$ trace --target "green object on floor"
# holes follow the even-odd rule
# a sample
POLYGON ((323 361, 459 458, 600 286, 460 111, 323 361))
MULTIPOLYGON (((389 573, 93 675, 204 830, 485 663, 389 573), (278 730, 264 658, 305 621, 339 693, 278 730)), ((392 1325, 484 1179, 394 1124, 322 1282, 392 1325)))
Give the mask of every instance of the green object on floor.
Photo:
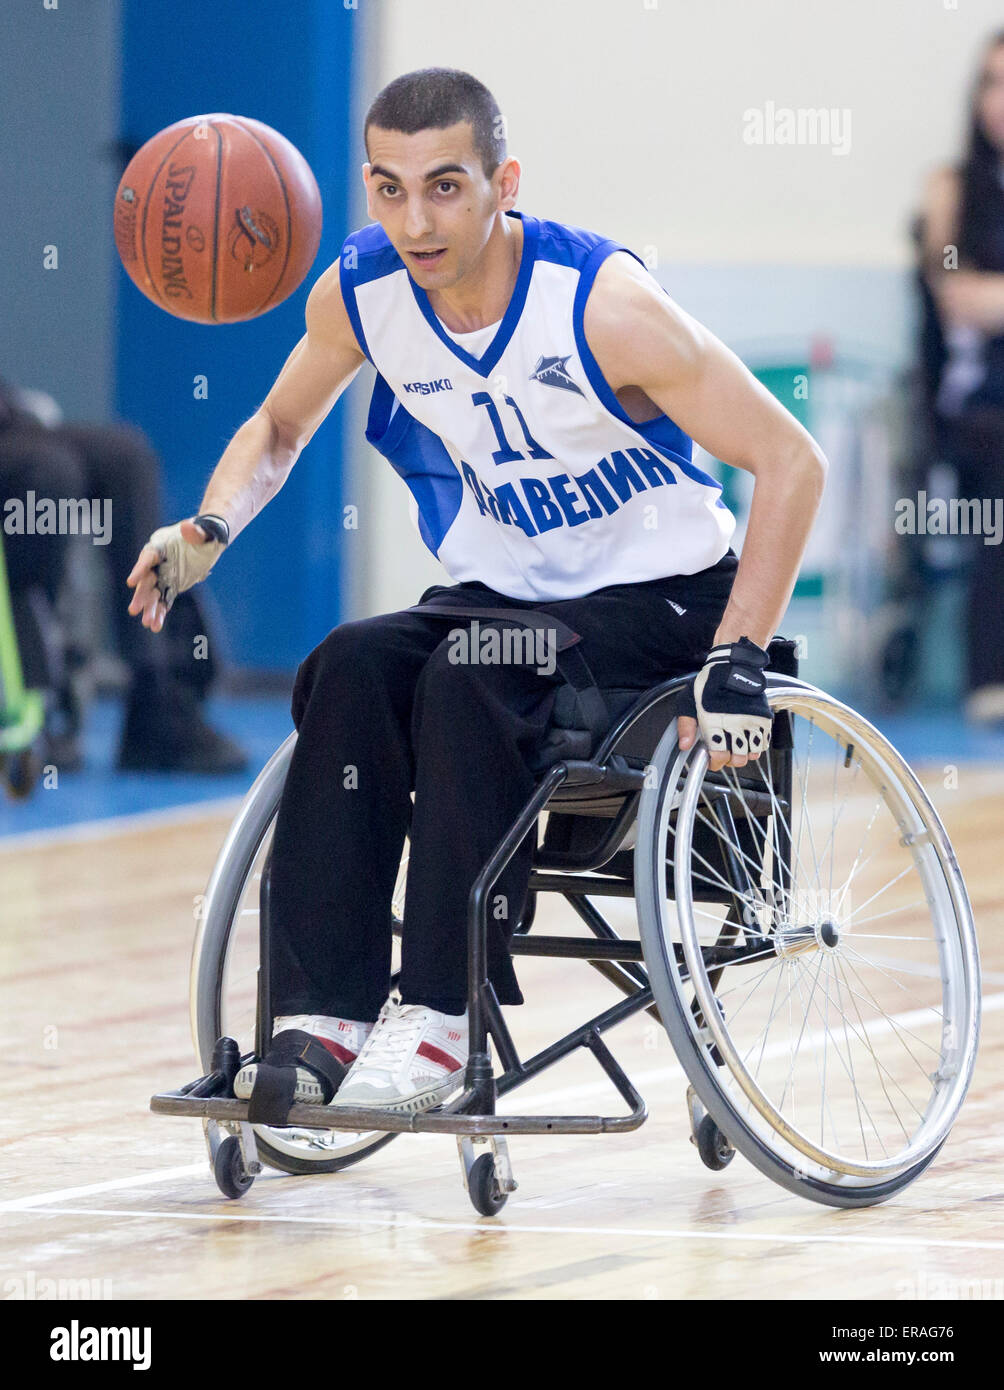
POLYGON ((0 754, 20 752, 31 747, 43 727, 45 715, 44 697, 41 691, 25 690, 10 597, 2 540, 0 535, 0 754))

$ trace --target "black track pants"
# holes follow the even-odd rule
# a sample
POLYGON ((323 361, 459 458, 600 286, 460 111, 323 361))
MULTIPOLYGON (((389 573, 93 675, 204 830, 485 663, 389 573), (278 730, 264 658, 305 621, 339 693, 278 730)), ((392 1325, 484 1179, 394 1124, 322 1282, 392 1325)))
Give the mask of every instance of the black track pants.
MULTIPOLYGON (((466 1006, 466 904, 473 881, 533 791, 536 779, 528 767, 545 736, 560 675, 542 673, 538 649, 533 665, 458 662, 455 633, 468 627, 464 621, 403 611, 339 625, 308 657, 298 671, 291 710, 299 734, 277 817, 272 864, 270 971, 273 1013, 320 1013, 361 1021, 374 1021, 389 992, 392 938, 391 900, 406 835, 410 835, 400 988, 403 1000, 458 1015, 466 1006)), ((512 599, 473 582, 450 588, 456 604, 475 589, 497 607, 539 608, 558 617, 583 637, 579 645, 600 687, 646 687, 701 666, 726 605, 737 562, 731 550, 718 565, 699 574, 609 587, 575 599, 535 604, 512 599)), ((511 861, 490 898, 489 975, 502 1004, 523 1002, 506 946, 525 901, 532 849, 529 839, 511 861)))

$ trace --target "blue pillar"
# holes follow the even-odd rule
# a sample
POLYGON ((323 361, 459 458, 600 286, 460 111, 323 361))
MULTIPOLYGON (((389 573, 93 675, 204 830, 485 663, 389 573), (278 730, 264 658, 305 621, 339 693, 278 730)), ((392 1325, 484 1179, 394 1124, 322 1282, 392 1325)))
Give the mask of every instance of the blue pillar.
MULTIPOLYGON (((201 325, 174 318, 146 299, 118 267, 116 410, 119 416, 143 427, 163 457, 165 481, 164 523, 195 512, 209 475, 236 429, 258 409, 287 356, 304 333, 304 309, 309 289, 337 255, 350 226, 351 180, 357 179, 363 151, 350 148, 358 12, 337 0, 295 0, 279 7, 270 0, 211 5, 202 0, 174 0, 170 6, 122 0, 121 140, 137 147, 175 120, 208 112, 230 112, 264 121, 289 138, 311 164, 323 198, 324 228, 318 256, 302 287, 281 305, 256 320, 229 326, 201 325), (208 377, 208 399, 194 399, 194 377, 208 377)), ((208 580, 224 615, 228 650, 237 665, 290 671, 339 619, 342 491, 345 453, 343 402, 339 402, 299 459, 281 493, 241 536, 208 580)))

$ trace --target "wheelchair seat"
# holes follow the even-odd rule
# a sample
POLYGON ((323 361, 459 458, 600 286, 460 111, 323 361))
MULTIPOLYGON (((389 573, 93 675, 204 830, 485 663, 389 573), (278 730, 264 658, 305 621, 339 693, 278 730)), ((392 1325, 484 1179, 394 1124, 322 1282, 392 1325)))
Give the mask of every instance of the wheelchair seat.
MULTIPOLYGON (((611 756, 638 769, 643 769, 655 750, 669 720, 675 713, 675 706, 684 679, 677 675, 647 688, 603 687, 599 690, 610 716, 605 735, 593 751, 591 731, 586 729, 575 690, 567 683, 556 692, 549 731, 535 768, 539 775, 555 764, 567 760, 591 760, 604 765, 611 756)), ((603 790, 595 785, 565 784, 553 794, 552 805, 575 803, 577 814, 611 816, 623 805, 625 790, 603 790)), ((796 641, 777 636, 768 644, 769 670, 776 674, 798 677, 796 641)))
MULTIPOLYGON (((540 763, 541 769, 563 759, 587 759, 592 751, 592 735, 584 726, 575 690, 567 683, 557 690, 550 720, 550 729, 542 751, 540 763)), ((647 690, 636 688, 600 688, 600 692, 609 713, 611 727, 647 694, 647 690)))

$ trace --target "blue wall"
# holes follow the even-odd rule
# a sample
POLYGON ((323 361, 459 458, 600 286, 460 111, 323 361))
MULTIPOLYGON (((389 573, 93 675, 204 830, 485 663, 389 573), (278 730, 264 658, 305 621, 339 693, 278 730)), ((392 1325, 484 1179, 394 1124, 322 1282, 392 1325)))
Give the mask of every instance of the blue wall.
POLYGON ((0 259, 0 374, 12 383, 45 391, 55 398, 69 420, 105 420, 111 411, 115 344, 110 300, 118 260, 111 238, 111 212, 118 175, 114 147, 117 131, 119 0, 84 5, 63 4, 55 10, 21 0, 3 7, 0 43, 0 173, 3 255, 0 259), (58 269, 43 269, 43 247, 58 247, 58 269))
MULTIPOLYGON (((166 523, 195 512, 211 471, 234 432, 260 405, 286 358, 304 332, 304 307, 310 287, 337 255, 349 227, 350 176, 357 178, 362 151, 350 149, 356 12, 335 0, 295 0, 278 8, 271 0, 241 0, 240 5, 207 5, 204 0, 174 0, 170 6, 151 5, 148 0, 122 0, 121 139, 137 147, 175 120, 221 110, 258 119, 276 128, 297 146, 313 168, 323 198, 324 228, 319 254, 302 287, 281 305, 256 320, 229 326, 199 325, 176 319, 146 299, 118 267, 117 414, 145 428, 164 458, 166 523), (199 373, 208 377, 208 399, 195 400, 193 379, 199 373)), ((344 405, 341 400, 299 459, 282 491, 221 560, 208 581, 224 615, 227 651, 236 664, 291 670, 340 618, 341 503, 344 449, 344 405)))

